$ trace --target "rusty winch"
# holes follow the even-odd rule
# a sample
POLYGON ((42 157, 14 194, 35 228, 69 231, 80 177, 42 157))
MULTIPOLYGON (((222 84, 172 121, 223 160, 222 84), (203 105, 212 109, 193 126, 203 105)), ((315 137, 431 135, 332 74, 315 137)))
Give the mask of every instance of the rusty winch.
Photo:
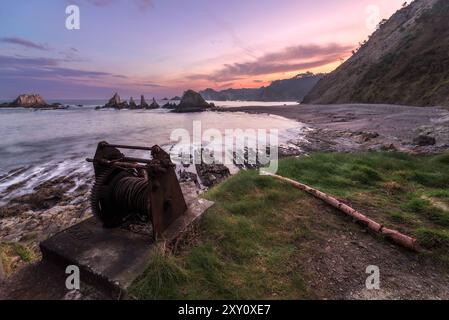
POLYGON ((174 165, 171 161, 170 156, 158 146, 144 147, 108 144, 107 142, 99 142, 94 159, 86 159, 93 164, 96 178, 91 195, 91 205, 93 213, 103 224, 107 228, 119 227, 129 219, 138 217, 141 221, 147 221, 152 224, 154 237, 159 238, 168 227, 172 223, 186 212, 187 206, 176 175, 174 165), (121 153, 118 149, 142 150, 151 152, 151 159, 144 159, 128 157, 121 153))

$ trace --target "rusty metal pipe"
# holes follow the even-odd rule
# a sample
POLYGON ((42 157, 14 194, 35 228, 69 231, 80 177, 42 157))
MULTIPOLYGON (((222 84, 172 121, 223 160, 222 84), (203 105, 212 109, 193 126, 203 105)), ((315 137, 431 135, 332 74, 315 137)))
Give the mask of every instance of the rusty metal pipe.
POLYGON ((267 175, 277 179, 288 183, 296 188, 304 191, 320 199, 351 217, 356 221, 364 225, 371 230, 381 234, 396 243, 404 247, 415 251, 419 251, 419 247, 416 239, 407 235, 400 233, 399 231, 390 229, 375 221, 367 217, 363 214, 338 200, 335 198, 309 186, 288 178, 274 174, 268 173, 264 173, 267 175))
POLYGON ((92 163, 96 163, 107 166, 111 166, 114 165, 119 167, 135 169, 145 169, 149 168, 147 166, 134 163, 125 162, 117 161, 110 161, 103 159, 96 160, 96 159, 87 158, 86 161, 92 163))
POLYGON ((108 147, 111 147, 121 149, 141 150, 148 151, 152 151, 152 148, 148 147, 136 146, 120 145, 112 144, 107 144, 108 147))

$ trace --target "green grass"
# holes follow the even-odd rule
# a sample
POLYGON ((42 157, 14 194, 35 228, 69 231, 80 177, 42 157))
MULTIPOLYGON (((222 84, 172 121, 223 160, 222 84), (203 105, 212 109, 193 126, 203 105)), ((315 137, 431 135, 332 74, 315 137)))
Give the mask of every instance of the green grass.
MULTIPOLYGON (((205 197, 217 203, 202 219, 198 238, 194 245, 187 246, 176 255, 158 252, 144 276, 135 283, 131 292, 134 297, 141 299, 170 299, 174 298, 205 299, 293 299, 314 297, 314 292, 304 284, 307 277, 303 267, 312 251, 316 254, 321 248, 309 248, 309 242, 320 239, 321 233, 334 227, 335 219, 317 221, 314 217, 322 212, 322 207, 308 195, 270 177, 260 176, 257 171, 242 171, 208 192, 205 197)), ((416 156, 399 153, 371 153, 347 154, 327 153, 298 158, 288 158, 280 161, 278 174, 303 182, 346 201, 370 217, 388 226, 417 237, 425 254, 439 261, 449 261, 449 212, 435 205, 436 201, 449 204, 449 154, 433 156, 416 156)))
POLYGON ((284 297, 289 298, 304 298, 306 293, 302 276, 298 266, 300 252, 294 244, 299 234, 308 232, 297 223, 291 223, 295 218, 295 212, 300 210, 302 201, 308 200, 304 194, 271 178, 259 175, 257 171, 244 171, 208 192, 207 197, 217 203, 203 218, 201 225, 201 240, 199 244, 176 256, 170 255, 162 256, 170 266, 170 276, 160 277, 157 270, 162 264, 159 258, 153 262, 145 275, 134 286, 130 294, 141 299, 164 298, 179 298, 196 299, 200 298, 245 299, 255 299, 284 297), (161 291, 154 283, 166 277, 166 284, 161 291), (177 280, 174 286, 173 278, 177 280))

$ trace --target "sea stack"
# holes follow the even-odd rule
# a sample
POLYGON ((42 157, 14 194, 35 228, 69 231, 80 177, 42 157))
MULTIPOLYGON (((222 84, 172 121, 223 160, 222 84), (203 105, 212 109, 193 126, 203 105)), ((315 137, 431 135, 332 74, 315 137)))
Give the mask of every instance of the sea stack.
POLYGON ((141 99, 140 106, 138 106, 142 109, 148 109, 149 107, 149 106, 145 100, 145 99, 144 95, 141 95, 141 99))
POLYGON ((38 94, 25 94, 18 96, 14 102, 11 104, 16 107, 33 108, 44 107, 48 106, 48 105, 42 97, 38 94))
POLYGON ((110 108, 119 109, 123 109, 128 107, 128 103, 124 102, 121 102, 121 99, 117 92, 114 95, 103 108, 110 108))
POLYGON ((184 112, 201 112, 211 108, 213 105, 206 102, 202 96, 198 93, 192 90, 187 90, 184 94, 179 105, 176 107, 175 112, 183 113, 184 112))
POLYGON ((160 108, 159 104, 156 102, 155 98, 153 98, 152 102, 148 108, 149 109, 156 109, 160 108))
POLYGON ((134 97, 130 97, 129 104, 129 108, 132 109, 137 109, 138 107, 133 98, 134 97))
POLYGON ((47 109, 65 109, 66 107, 59 103, 49 104, 38 94, 22 94, 17 97, 13 102, 0 105, 0 107, 7 108, 26 108, 47 109))

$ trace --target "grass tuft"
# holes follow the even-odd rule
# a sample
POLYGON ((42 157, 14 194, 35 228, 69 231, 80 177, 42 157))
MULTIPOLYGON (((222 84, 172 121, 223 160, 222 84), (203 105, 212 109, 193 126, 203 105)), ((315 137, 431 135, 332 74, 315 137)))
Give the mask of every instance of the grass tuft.
POLYGON ((148 300, 157 299, 161 297, 164 297, 168 299, 176 299, 180 297, 179 293, 176 289, 179 284, 186 280, 186 273, 178 264, 175 259, 171 254, 167 253, 160 249, 156 249, 150 258, 151 261, 149 266, 144 274, 133 286, 130 292, 131 295, 139 298, 148 300))
POLYGON ((446 230, 438 230, 423 228, 419 228, 421 229, 416 230, 415 234, 420 245, 425 248, 430 249, 449 249, 449 232, 446 230))

